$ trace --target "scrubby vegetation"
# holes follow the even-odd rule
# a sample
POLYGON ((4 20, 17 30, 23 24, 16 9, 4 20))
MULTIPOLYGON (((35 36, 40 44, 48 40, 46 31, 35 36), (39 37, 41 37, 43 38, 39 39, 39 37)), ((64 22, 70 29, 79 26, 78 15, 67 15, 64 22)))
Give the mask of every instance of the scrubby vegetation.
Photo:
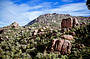
MULTIPOLYGON (((41 27, 42 28, 37 27, 39 28, 31 26, 23 27, 19 27, 18 29, 10 28, 5 29, 7 28, 5 28, 3 32, 0 35, 0 59, 89 59, 90 57, 90 39, 89 41, 90 37, 90 24, 86 25, 83 25, 79 27, 71 29, 71 30, 67 32, 67 31, 63 33, 62 34, 60 29, 57 29, 57 30, 50 28, 52 27, 46 27, 45 29, 41 27), (74 32, 77 34, 74 37, 75 41, 71 43, 73 44, 72 45, 71 54, 69 55, 62 55, 57 53, 49 52, 48 49, 49 48, 51 44, 51 40, 56 39, 61 39, 60 35, 61 36, 63 34, 71 34, 69 33, 74 32), (37 29, 44 32, 45 33, 41 34, 33 35, 33 31, 35 30, 37 29)), ((35 25, 37 26, 36 23, 35 25)))

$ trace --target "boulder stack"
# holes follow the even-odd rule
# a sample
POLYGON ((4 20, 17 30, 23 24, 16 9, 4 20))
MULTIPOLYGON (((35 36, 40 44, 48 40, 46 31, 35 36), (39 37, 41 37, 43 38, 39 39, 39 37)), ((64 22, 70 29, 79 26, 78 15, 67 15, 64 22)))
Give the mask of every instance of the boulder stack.
POLYGON ((61 39, 63 40, 54 39, 53 41, 52 39, 51 51, 55 52, 56 51, 63 55, 66 54, 70 54, 72 45, 71 44, 69 40, 65 40, 61 39))
POLYGON ((67 19, 62 19, 61 26, 62 30, 64 28, 72 28, 78 25, 79 25, 79 23, 77 19, 75 18, 65 18, 67 19))

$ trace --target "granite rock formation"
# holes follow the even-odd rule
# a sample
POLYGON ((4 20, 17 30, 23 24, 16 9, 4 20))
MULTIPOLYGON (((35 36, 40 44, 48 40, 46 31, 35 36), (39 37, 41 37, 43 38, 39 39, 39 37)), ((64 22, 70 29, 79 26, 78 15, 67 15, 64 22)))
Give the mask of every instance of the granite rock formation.
POLYGON ((63 40, 54 39, 53 41, 52 39, 51 51, 54 51, 52 52, 56 51, 60 52, 62 55, 66 54, 70 54, 72 45, 71 44, 69 40, 65 40, 61 39, 63 40))
POLYGON ((64 28, 72 28, 78 25, 79 25, 79 23, 77 19, 75 18, 65 18, 67 19, 62 19, 61 26, 62 30, 64 28))

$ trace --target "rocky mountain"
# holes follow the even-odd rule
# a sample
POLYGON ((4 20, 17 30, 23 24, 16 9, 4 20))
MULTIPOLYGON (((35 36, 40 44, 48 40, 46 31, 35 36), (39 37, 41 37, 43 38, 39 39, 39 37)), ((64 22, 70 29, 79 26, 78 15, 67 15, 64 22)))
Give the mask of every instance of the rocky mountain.
POLYGON ((69 17, 73 18, 77 18, 79 22, 90 22, 90 21, 87 20, 90 19, 90 17, 86 17, 78 16, 71 16, 68 14, 60 14, 54 13, 52 14, 47 14, 41 15, 32 21, 27 24, 26 26, 32 25, 33 24, 37 26, 43 26, 47 25, 48 26, 60 28, 61 26, 60 27, 62 19, 71 18, 69 17))

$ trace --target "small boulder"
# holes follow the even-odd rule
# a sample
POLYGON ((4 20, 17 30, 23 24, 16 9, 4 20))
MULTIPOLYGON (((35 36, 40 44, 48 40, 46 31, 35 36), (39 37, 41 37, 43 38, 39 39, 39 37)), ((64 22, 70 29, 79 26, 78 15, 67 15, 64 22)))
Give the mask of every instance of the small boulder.
POLYGON ((15 22, 14 21, 11 25, 11 27, 16 28, 20 27, 19 26, 19 24, 15 22))
POLYGON ((61 38, 69 40, 73 40, 74 39, 72 35, 62 35, 61 38))
POLYGON ((32 35, 37 35, 38 34, 38 30, 36 30, 38 29, 34 30, 32 35))

